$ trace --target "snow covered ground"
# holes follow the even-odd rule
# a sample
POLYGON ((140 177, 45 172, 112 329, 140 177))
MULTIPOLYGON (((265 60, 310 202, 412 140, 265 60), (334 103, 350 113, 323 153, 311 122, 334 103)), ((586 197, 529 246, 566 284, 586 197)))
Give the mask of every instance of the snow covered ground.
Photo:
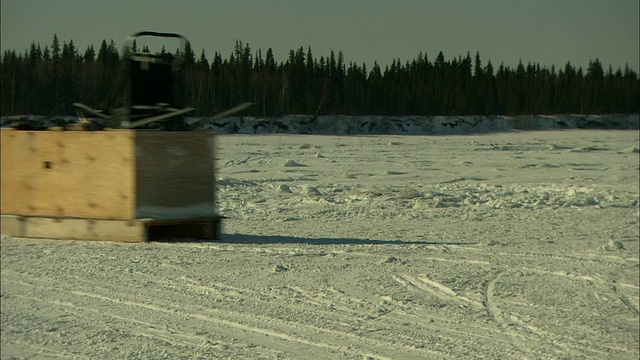
POLYGON ((77 358, 81 359, 166 358, 292 359, 593 358, 637 359, 639 355, 639 132, 635 130, 564 130, 484 132, 448 135, 367 135, 355 136, 278 134, 217 136, 218 209, 226 217, 221 242, 158 242, 134 244, 2 238, 1 358, 77 358))

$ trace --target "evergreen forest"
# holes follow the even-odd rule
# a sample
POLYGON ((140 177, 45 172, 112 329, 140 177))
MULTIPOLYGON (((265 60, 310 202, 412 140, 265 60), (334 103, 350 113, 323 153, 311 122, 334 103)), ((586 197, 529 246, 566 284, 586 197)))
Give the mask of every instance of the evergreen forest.
MULTIPOLYGON (((241 114, 259 117, 271 117, 286 114, 325 115, 419 115, 423 116, 448 115, 498 115, 639 113, 640 109, 640 79, 637 73, 627 65, 624 69, 603 66, 598 59, 591 60, 586 70, 568 63, 562 68, 520 63, 514 68, 482 61, 479 53, 462 55, 447 60, 441 51, 432 59, 425 53, 419 53, 414 60, 403 62, 397 59, 383 69, 375 62, 370 68, 365 64, 347 63, 341 51, 316 57, 311 48, 291 50, 284 61, 276 61, 272 49, 254 51, 247 44, 237 41, 228 57, 216 52, 210 61, 202 50, 198 57, 188 41, 184 49, 165 54, 182 57, 182 80, 176 90, 176 95, 183 105, 197 107, 196 116, 208 116, 247 101, 255 105, 241 114)), ((55 34, 52 43, 44 47, 34 43, 23 53, 5 51, 1 59, 1 115, 31 114, 48 115, 73 115, 73 102, 80 102, 98 109, 108 109, 117 105, 119 83, 124 81, 125 62, 129 49, 119 51, 113 40, 103 41, 97 50, 91 45, 83 52, 75 47, 73 41, 61 43, 55 34)))

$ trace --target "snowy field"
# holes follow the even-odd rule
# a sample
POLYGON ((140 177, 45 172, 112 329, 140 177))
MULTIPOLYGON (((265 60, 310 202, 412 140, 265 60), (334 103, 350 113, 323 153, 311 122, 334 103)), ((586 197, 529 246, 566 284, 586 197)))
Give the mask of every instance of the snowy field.
POLYGON ((357 136, 313 135, 218 135, 218 209, 225 217, 222 241, 136 244, 59 241, 2 238, 1 359, 136 359, 463 359, 548 359, 553 358, 638 359, 639 353, 639 130, 574 130, 512 131, 471 135, 379 135, 357 136))

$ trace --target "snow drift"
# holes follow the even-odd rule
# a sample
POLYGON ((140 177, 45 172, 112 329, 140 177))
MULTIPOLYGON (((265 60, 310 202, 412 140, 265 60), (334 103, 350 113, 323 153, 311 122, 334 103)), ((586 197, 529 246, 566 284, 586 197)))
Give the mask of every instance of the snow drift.
MULTIPOLYGON (((517 130, 603 129, 640 129, 640 114, 610 114, 606 115, 524 115, 512 117, 502 116, 352 116, 332 115, 328 116, 288 115, 272 118, 238 117, 229 117, 221 118, 199 127, 203 129, 211 129, 220 134, 258 134, 275 133, 298 134, 342 135, 445 135, 501 132, 517 130)), ((31 122, 42 128, 65 125, 76 121, 76 117, 47 117, 31 115, 3 117, 0 124, 6 126, 13 121, 22 120, 31 122)), ((201 117, 189 117, 184 120, 188 123, 195 123, 205 118, 201 117)))
POLYGON ((415 116, 398 117, 388 116, 320 116, 290 115, 277 118, 249 118, 237 117, 220 119, 203 127, 213 129, 222 134, 283 133, 298 134, 345 135, 367 134, 376 135, 382 134, 395 135, 442 135, 499 132, 517 130, 597 129, 638 129, 640 114, 629 115, 573 115, 539 116, 532 115, 511 117, 499 116, 492 117, 476 116, 459 116, 453 117, 435 116, 431 117, 415 116))

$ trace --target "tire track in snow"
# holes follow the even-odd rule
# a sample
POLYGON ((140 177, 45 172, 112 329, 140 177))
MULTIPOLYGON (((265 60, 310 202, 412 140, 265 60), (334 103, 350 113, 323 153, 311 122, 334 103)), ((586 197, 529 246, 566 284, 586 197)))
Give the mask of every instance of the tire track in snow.
MULTIPOLYGON (((204 291, 206 295, 218 295, 222 300, 231 297, 244 301, 248 301, 270 305, 276 304, 294 309, 303 310, 308 310, 305 304, 314 306, 314 312, 320 312, 326 314, 331 317, 340 317, 349 322, 353 321, 354 317, 362 318, 370 316, 376 313, 374 308, 370 311, 365 311, 361 310, 363 303, 366 307, 379 308, 375 304, 369 303, 364 304, 363 300, 349 299, 355 302, 360 306, 351 307, 337 304, 333 301, 329 301, 325 299, 320 299, 309 294, 309 292, 297 286, 288 286, 279 290, 289 290, 293 292, 292 294, 300 294, 295 299, 296 303, 291 302, 291 296, 285 296, 271 292, 262 292, 218 282, 207 282, 207 284, 185 277, 180 278, 185 282, 177 282, 166 279, 157 279, 151 276, 154 283, 174 289, 179 288, 188 288, 200 291, 204 291)), ((149 275, 141 273, 135 273, 144 276, 149 276, 149 275)))
MULTIPOLYGON (((567 335, 551 333, 522 320, 518 316, 511 312, 503 311, 497 307, 494 294, 496 282, 507 273, 500 272, 488 282, 484 290, 484 304, 488 313, 494 321, 500 324, 510 332, 516 332, 512 328, 511 324, 516 324, 521 328, 527 329, 531 334, 535 335, 538 341, 542 340, 563 348, 570 354, 572 350, 578 352, 585 357, 584 352, 596 353, 606 357, 607 351, 584 347, 575 339, 567 335), (560 342, 562 338, 574 342, 575 344, 560 342)), ((589 280, 593 278, 588 277, 574 276, 573 278, 584 280, 589 280)), ((566 275, 561 273, 542 271, 540 273, 550 273, 554 275, 566 275)))
MULTIPOLYGON (((120 316, 116 314, 105 311, 92 308, 66 301, 62 301, 49 298, 40 298, 35 296, 17 295, 16 296, 35 301, 52 304, 57 306, 66 307, 71 309, 94 313, 110 317, 124 322, 132 323, 138 325, 143 325, 148 328, 146 330, 136 329, 130 329, 132 333, 161 340, 169 343, 173 345, 199 346, 207 339, 195 335, 191 335, 174 331, 168 329, 164 329, 155 324, 148 322, 139 320, 129 317, 120 316)), ((87 296, 79 291, 76 295, 87 296)))
MULTIPOLYGON (((58 306, 107 316, 125 322, 133 323, 137 325, 142 325, 148 328, 148 330, 156 330, 156 336, 151 336, 136 329, 131 330, 135 333, 140 332, 149 337, 154 337, 166 341, 175 345, 179 344, 191 346, 200 345, 206 338, 195 335, 185 334, 166 328, 159 327, 158 325, 145 321, 135 319, 131 317, 122 316, 99 309, 84 306, 65 300, 56 300, 49 296, 44 298, 30 295, 14 294, 13 296, 20 297, 44 303, 49 303, 58 306), (183 341, 176 340, 175 335, 185 340, 183 341)), ((59 293, 61 289, 55 287, 33 284, 22 281, 18 281, 11 279, 4 279, 4 281, 15 283, 19 285, 46 290, 57 293, 59 293)), ((104 300, 108 298, 81 291, 68 291, 68 293, 80 296, 96 298, 104 300)))
MULTIPOLYGON (((55 300, 50 298, 39 298, 34 296, 14 295, 23 298, 44 303, 49 303, 54 305, 97 314, 110 317, 128 323, 132 323, 138 325, 144 325, 148 328, 145 330, 134 328, 127 329, 132 333, 141 336, 156 339, 165 342, 167 342, 173 346, 182 345, 193 347, 203 346, 209 340, 203 337, 198 337, 203 340, 200 342, 187 342, 174 339, 176 335, 184 338, 184 334, 164 330, 155 324, 120 315, 104 310, 83 306, 72 302, 55 300)), ((141 308, 164 314, 169 318, 177 314, 177 309, 170 309, 140 302, 117 299, 94 293, 90 293, 82 291, 72 291, 73 294, 84 297, 87 297, 106 302, 141 308)), ((213 319, 204 315, 180 312, 180 314, 189 317, 203 321, 215 323, 250 332, 259 333, 273 337, 277 337, 292 342, 296 342, 294 337, 287 337, 284 333, 280 337, 276 331, 262 330, 240 323, 219 319, 213 319)), ((52 290, 61 290, 52 287, 48 287, 13 281, 24 286, 31 286, 36 288, 52 290)), ((247 339, 240 333, 236 333, 234 337, 238 340, 242 341, 247 339)), ((303 339, 300 343, 312 343, 303 339)), ((220 342, 219 338, 215 338, 216 343, 220 342)), ((257 341, 246 341, 251 344, 257 341)), ((270 346, 266 342, 265 347, 270 346)), ((280 346, 286 349, 288 346, 280 346)))
POLYGON ((489 281, 484 289, 484 305, 487 312, 492 320, 503 325, 503 321, 500 314, 499 310, 496 306, 494 299, 495 284, 504 273, 501 272, 489 281))
MULTIPOLYGON (((456 330, 449 328, 441 329, 436 326, 436 330, 444 331, 455 334, 458 337, 462 338, 470 336, 476 337, 490 343, 494 342, 506 344, 513 346, 524 355, 536 350, 528 345, 538 340, 527 335, 507 330, 496 329, 489 327, 477 326, 467 323, 462 330, 456 330)), ((406 274, 400 275, 391 275, 393 279, 402 285, 409 288, 415 288, 422 292, 428 293, 448 302, 453 300, 459 303, 470 305, 477 309, 481 309, 488 313, 489 317, 494 321, 496 312, 492 304, 490 312, 485 305, 487 301, 485 297, 485 304, 460 296, 453 290, 445 285, 430 279, 428 282, 421 282, 425 277, 418 279, 406 274)), ((488 301, 493 304, 492 299, 488 301)))
MULTIPOLYGON (((402 317, 398 318, 385 314, 385 323, 399 325, 406 324, 407 318, 411 318, 415 324, 420 326, 422 330, 432 333, 444 332, 450 334, 449 337, 455 341, 472 336, 485 341, 496 341, 505 344, 512 344, 511 338, 505 338, 503 333, 495 330, 480 326, 469 324, 464 325, 464 330, 458 330, 454 328, 442 327, 441 323, 445 323, 450 319, 443 317, 439 317, 432 313, 428 314, 428 318, 437 319, 441 324, 434 323, 425 318, 425 315, 416 315, 409 313, 419 309, 413 308, 408 308, 402 309, 404 306, 396 304, 394 309, 389 310, 389 313, 396 313, 402 317), (470 327, 478 332, 469 332, 470 327), (484 335, 488 331, 494 334, 488 335, 484 335)), ((361 311, 358 307, 337 306, 334 302, 315 296, 307 290, 297 287, 290 288, 302 295, 304 299, 296 298, 296 304, 288 303, 286 306, 293 309, 306 309, 305 303, 321 307, 320 309, 316 308, 315 312, 319 311, 332 317, 341 316, 346 321, 352 322, 354 315, 359 317, 372 315, 370 311, 361 311), (338 314, 335 310, 342 310, 346 314, 338 314), (331 308, 331 311, 326 311, 327 306, 331 308), (300 299, 301 303, 297 303, 300 299)), ((263 293, 256 293, 248 289, 241 289, 237 287, 232 288, 241 292, 246 296, 250 296, 253 292, 257 296, 263 296, 263 293)), ((275 300, 283 304, 290 298, 271 294, 269 296, 276 296, 275 300)), ((344 332, 327 329, 325 329, 334 333, 338 336, 345 336, 344 332)), ((360 299, 351 299, 358 305, 368 305, 360 299)), ((249 298, 245 297, 246 300, 268 303, 258 298, 249 298)), ((210 286, 202 285, 195 285, 196 288, 204 289, 208 289, 210 286)), ((216 283, 215 287, 225 287, 224 284, 216 283)), ((378 331, 374 328, 366 331, 373 332, 378 331)), ((456 324, 451 323, 447 326, 455 326, 456 324)))
MULTIPOLYGON (((84 359, 89 360, 92 358, 87 357, 77 354, 70 353, 66 351, 57 351, 47 347, 33 344, 29 343, 19 340, 12 339, 12 344, 11 346, 15 347, 19 346, 33 349, 37 352, 36 356, 41 354, 47 358, 56 358, 67 359, 71 358, 76 359, 84 359)), ((21 354, 22 357, 26 354, 21 354)))
POLYGON ((612 289, 615 294, 628 309, 637 316, 640 316, 640 312, 638 308, 628 299, 628 297, 623 294, 624 293, 619 292, 615 282, 614 282, 612 286, 612 289))
MULTIPOLYGON (((113 298, 108 296, 88 291, 72 290, 67 292, 78 296, 131 307, 137 307, 170 316, 178 315, 238 330, 235 337, 239 340, 246 340, 246 333, 262 335, 270 339, 277 339, 284 342, 279 348, 292 350, 288 343, 294 343, 324 349, 332 353, 346 353, 363 357, 379 359, 392 359, 413 353, 416 357, 418 354, 447 358, 446 354, 426 349, 417 349, 404 346, 400 349, 392 343, 364 337, 353 334, 306 324, 300 324, 255 314, 246 314, 227 310, 203 309, 207 314, 190 312, 182 309, 176 304, 169 304, 166 300, 164 307, 152 303, 113 298), (284 332, 272 327, 264 327, 266 322, 289 331, 284 332), (327 341, 315 341, 323 332, 327 341), (360 350, 354 348, 354 341, 364 349, 360 350), (301 331, 308 336, 295 335, 301 331), (381 355, 381 353, 391 353, 390 356, 381 355), (253 324, 258 320, 259 325, 253 324)), ((126 321, 144 325, 150 328, 155 334, 146 331, 132 330, 139 335, 151 337, 164 341, 170 341, 177 345, 200 346, 207 339, 202 337, 194 337, 198 340, 193 343, 184 343, 171 338, 174 333, 167 332, 154 324, 110 313, 104 310, 90 308, 70 302, 30 297, 34 300, 47 302, 57 305, 104 315, 126 321)), ((13 282, 25 286, 40 288, 59 293, 61 289, 53 287, 31 284, 26 282, 6 279, 5 281, 13 282)), ((266 348, 273 342, 269 340, 261 341, 254 336, 250 336, 250 343, 263 343, 266 348)))
POLYGON ((489 253, 505 257, 521 257, 544 258, 558 260, 565 262, 569 262, 575 263, 586 264, 591 267, 594 262, 605 267, 613 267, 617 265, 616 263, 627 263, 631 262, 636 264, 640 262, 637 258, 624 258, 615 256, 588 254, 575 254, 574 256, 545 253, 517 253, 498 252, 494 253, 489 253), (604 260, 612 260, 610 261, 602 261, 604 260))
MULTIPOLYGON (((187 350, 204 352, 205 357, 209 357, 213 355, 206 347, 212 347, 215 351, 231 349, 237 350, 233 354, 238 355, 242 353, 248 344, 237 345, 217 337, 212 344, 210 337, 202 335, 201 327, 196 329, 193 333, 185 332, 166 326, 174 321, 173 317, 168 317, 159 324, 141 320, 139 310, 128 313, 126 308, 120 307, 118 312, 107 310, 111 308, 100 305, 93 307, 84 306, 76 300, 80 298, 91 298, 123 305, 122 301, 97 294, 81 291, 64 289, 53 286, 31 283, 10 278, 11 271, 3 271, 3 282, 14 283, 23 286, 38 289, 37 294, 48 294, 42 298, 31 295, 11 294, 15 296, 46 304, 51 304, 57 307, 71 309, 70 313, 76 318, 86 322, 90 325, 95 323, 95 318, 90 318, 79 317, 79 311, 94 314, 98 316, 105 316, 119 321, 123 324, 130 324, 126 330, 132 334, 139 336, 157 340, 163 343, 167 343, 174 347, 179 346, 187 350), (62 294, 73 294, 77 296, 73 299, 54 299, 62 294)), ((46 282, 31 276, 30 280, 36 282, 46 282)), ((109 289, 102 289, 108 294, 109 289)), ((179 322, 177 326, 183 327, 179 322)))
MULTIPOLYGON (((337 351, 384 360, 394 358, 380 355, 375 353, 356 351, 350 348, 353 343, 345 343, 345 345, 338 345, 326 342, 320 342, 296 335, 294 335, 292 331, 286 332, 279 331, 273 328, 250 324, 250 322, 259 319, 261 325, 265 322, 277 323, 293 329, 306 327, 312 330, 310 333, 317 335, 317 331, 338 335, 342 337, 346 337, 375 347, 381 347, 377 350, 383 351, 389 348, 390 344, 385 344, 378 341, 365 339, 355 335, 305 324, 287 324, 288 322, 254 314, 250 315, 227 310, 206 309, 205 311, 218 317, 212 317, 207 315, 182 311, 174 305, 170 307, 157 305, 135 301, 115 299, 102 295, 84 292, 74 291, 75 294, 97 298, 106 301, 132 306, 139 307, 166 314, 173 315, 178 311, 184 316, 241 330, 287 341, 335 351, 337 351), (238 321, 226 319, 219 317, 233 315, 238 321)), ((440 356, 445 355, 440 353, 427 351, 425 352, 440 356)))
POLYGON ((483 295, 484 303, 480 303, 462 296, 458 294, 453 290, 445 285, 425 277, 416 278, 406 274, 393 276, 394 280, 407 287, 413 287, 425 292, 429 293, 443 300, 448 301, 453 300, 471 305, 476 308, 481 308, 487 312, 497 323, 501 324, 503 329, 506 329, 507 334, 521 339, 515 343, 520 349, 532 349, 525 339, 536 342, 543 341, 562 348, 568 353, 577 353, 581 354, 590 353, 594 353, 603 356, 607 354, 607 350, 599 350, 591 347, 587 348, 580 344, 573 338, 560 334, 550 333, 534 325, 522 320, 516 315, 510 312, 500 310, 496 305, 495 298, 493 294, 495 290, 495 283, 504 275, 501 273, 488 282, 483 295), (512 324, 516 324, 521 328, 528 330, 524 333, 512 329, 512 324), (562 337, 575 343, 573 344, 559 341, 562 337))
POLYGON ((426 276, 418 277, 414 277, 407 274, 401 275, 394 275, 393 279, 405 286, 411 286, 419 289, 425 292, 429 293, 446 301, 453 300, 467 304, 479 309, 484 309, 484 307, 481 303, 456 293, 455 291, 443 284, 428 278, 426 276))
MULTIPOLYGON (((354 316, 359 317, 371 316, 371 311, 363 311, 358 308, 338 305, 334 302, 323 299, 319 299, 310 294, 308 291, 296 286, 283 288, 286 290, 292 290, 304 297, 304 300, 300 304, 300 297, 296 297, 296 303, 290 303, 291 297, 278 294, 257 292, 249 289, 241 288, 220 283, 215 283, 214 286, 220 290, 228 287, 243 295, 243 300, 252 302, 256 301, 266 304, 273 304, 274 300, 277 304, 293 309, 308 310, 308 307, 304 304, 310 304, 315 306, 314 312, 321 312, 332 318, 338 316, 343 318, 345 322, 353 322, 354 316), (264 297, 268 297, 270 301, 265 301, 264 297), (344 312, 341 314, 336 311, 344 312)), ((262 319, 267 322, 283 322, 291 324, 298 327, 305 327, 310 328, 315 332, 324 332, 333 334, 340 338, 346 337, 361 342, 371 343, 374 345, 389 349, 390 343, 381 343, 377 340, 356 335, 342 331, 305 323, 293 323, 275 318, 262 316, 256 314, 252 317, 262 319)), ((212 286, 199 284, 194 281, 190 280, 189 286, 204 290, 210 290, 212 286)), ((442 356, 444 354, 423 350, 433 355, 442 356)), ((362 300, 357 299, 359 305, 364 304, 362 300)), ((367 305, 374 306, 365 301, 365 308, 367 305)), ((371 329, 370 332, 374 332, 378 329, 371 329)), ((373 357, 378 358, 378 355, 374 356, 370 354, 373 357)))

